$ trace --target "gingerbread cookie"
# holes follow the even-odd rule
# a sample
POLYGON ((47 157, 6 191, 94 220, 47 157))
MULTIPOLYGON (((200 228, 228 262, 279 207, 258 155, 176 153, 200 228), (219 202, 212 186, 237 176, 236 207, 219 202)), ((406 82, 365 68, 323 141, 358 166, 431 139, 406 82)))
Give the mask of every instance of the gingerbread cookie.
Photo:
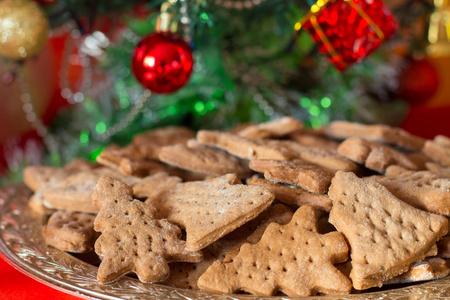
POLYGON ((96 198, 103 198, 96 202, 104 204, 94 222, 94 230, 103 232, 95 243, 95 252, 103 258, 98 270, 97 280, 101 283, 106 283, 116 279, 129 272, 134 272, 142 282, 153 282, 165 280, 169 275, 169 269, 168 262, 175 261, 182 261, 197 262, 202 260, 202 253, 185 250, 185 242, 181 240, 181 230, 166 220, 156 220, 153 214, 155 210, 151 205, 132 199, 131 188, 117 180, 107 177, 101 177, 94 193, 96 198))
POLYGON ((447 259, 450 258, 450 236, 444 236, 438 243, 438 254, 436 254, 440 257, 445 258, 447 259))
POLYGON ((111 147, 106 148, 97 158, 97 162, 100 164, 119 171, 126 175, 130 175, 140 177, 151 175, 162 171, 166 171, 169 169, 164 165, 157 161, 146 159, 139 151, 135 145, 130 145, 123 148, 111 147))
POLYGON ((231 240, 223 238, 216 241, 202 250, 203 256, 204 257, 202 261, 194 264, 195 263, 179 262, 170 264, 170 276, 161 283, 165 285, 178 288, 198 290, 197 281, 200 276, 207 270, 207 268, 217 260, 223 259, 228 252, 235 244, 238 240, 231 240))
POLYGON ((344 235, 350 246, 352 263, 352 270, 350 275, 355 289, 360 290, 382 285, 383 282, 407 271, 411 265, 423 259, 426 255, 429 249, 435 245, 436 241, 446 234, 448 229, 448 220, 444 217, 419 210, 399 200, 383 186, 374 180, 358 178, 355 174, 338 171, 333 179, 328 195, 333 199, 333 206, 330 213, 329 221, 344 235))
POLYGON ((450 180, 450 167, 443 167, 442 165, 435 163, 426 163, 426 167, 429 171, 438 176, 444 178, 449 178, 450 180))
POLYGON ((240 227, 228 235, 226 236, 230 239, 240 241, 231 248, 223 259, 221 259, 224 263, 231 262, 239 252, 240 247, 245 243, 257 244, 260 240, 268 226, 272 223, 276 223, 282 225, 288 224, 291 220, 294 213, 290 208, 282 204, 275 204, 262 213, 256 218, 240 227))
POLYGON ((181 178, 175 176, 171 176, 164 172, 160 172, 151 176, 145 177, 140 182, 133 186, 133 195, 139 198, 152 199, 148 201, 158 200, 165 193, 169 191, 177 185, 177 184, 182 182, 181 178))
POLYGON ((288 135, 289 139, 294 141, 304 146, 311 147, 320 148, 329 150, 330 149, 337 150, 339 143, 326 137, 324 134, 323 130, 314 130, 308 129, 310 130, 300 130, 293 132, 288 135))
POLYGON ((88 171, 93 170, 101 166, 81 158, 74 158, 70 163, 66 164, 63 168, 65 171, 72 172, 77 173, 75 172, 88 171))
POLYGON ((99 168, 88 172, 79 172, 66 178, 55 186, 46 190, 44 196, 44 203, 52 208, 65 210, 69 210, 88 213, 98 213, 99 208, 92 204, 92 195, 95 189, 98 179, 103 176, 109 176, 126 182, 131 185, 135 185, 141 179, 131 176, 126 176, 116 171, 105 168, 99 168))
POLYGON ((250 168, 258 172, 264 173, 265 178, 274 181, 297 185, 311 193, 323 194, 327 193, 330 184, 335 172, 331 170, 323 168, 311 163, 298 159, 290 161, 256 160, 250 161, 250 168))
POLYGON ((274 223, 268 226, 260 241, 254 245, 247 243, 241 247, 239 253, 232 261, 227 263, 216 261, 199 279, 197 284, 203 290, 230 294, 239 291, 245 291, 255 295, 266 296, 274 295, 278 290, 289 296, 309 296, 317 293, 334 294, 348 294, 351 289, 351 282, 332 265, 347 260, 348 256, 348 247, 342 235, 337 232, 322 235, 317 232, 317 220, 313 208, 306 205, 298 209, 291 222, 286 225, 281 225, 274 223))
POLYGON ((442 136, 438 137, 433 140, 427 140, 422 150, 424 154, 425 154, 429 157, 434 161, 439 163, 446 167, 450 167, 450 142, 447 142, 448 138, 442 136))
POLYGON ((195 138, 195 133, 191 130, 185 127, 166 127, 153 130, 137 135, 133 139, 133 145, 137 147, 143 156, 148 159, 154 159, 158 160, 160 151, 163 147, 168 146, 179 144, 184 144, 190 139, 195 138))
POLYGON ((295 157, 295 154, 290 149, 283 147, 281 141, 271 140, 254 140, 242 137, 235 134, 224 132, 200 130, 197 134, 197 139, 200 143, 219 148, 228 152, 229 153, 242 159, 271 159, 284 161, 295 157))
POLYGON ((426 165, 432 161, 430 158, 421 152, 412 152, 414 153, 407 154, 408 158, 417 166, 416 170, 425 170, 427 169, 426 165))
POLYGON ((440 258, 428 258, 423 261, 413 264, 410 269, 406 272, 400 275, 395 277, 384 283, 385 284, 399 284, 415 282, 434 280, 446 277, 450 273, 450 269, 447 265, 445 260, 440 258))
POLYGON ((368 140, 394 145, 412 151, 421 151, 425 143, 425 139, 410 134, 402 129, 379 124, 377 125, 366 125, 358 123, 354 123, 345 121, 334 121, 324 128, 325 134, 332 138, 343 140, 352 137, 359 137, 368 140))
POLYGON ((295 159, 302 159, 330 169, 337 170, 355 171, 358 166, 332 149, 324 149, 316 147, 307 147, 292 141, 268 140, 253 140, 245 138, 229 133, 213 131, 199 131, 197 135, 197 140, 201 143, 220 148, 234 155, 243 159, 266 159, 283 161, 295 159))
POLYGON ((260 178, 254 176, 246 180, 247 185, 253 185, 265 187, 272 191, 275 195, 275 199, 283 203, 290 205, 295 205, 300 206, 305 205, 309 205, 319 210, 324 211, 330 211, 332 204, 332 202, 328 195, 313 194, 299 187, 291 185, 282 184, 272 181, 260 178))
POLYGON ((95 242, 99 234, 93 230, 95 216, 89 214, 66 211, 56 211, 49 219, 47 225, 43 227, 42 231, 45 243, 63 251, 74 252, 86 252, 92 250, 95 242))
POLYGON ((368 168, 377 172, 384 173, 387 167, 391 165, 399 165, 412 170, 416 170, 417 166, 404 154, 390 147, 356 137, 351 137, 342 142, 337 151, 344 156, 358 163, 363 164, 368 168))
POLYGON ((223 151, 198 144, 191 144, 189 146, 181 144, 162 148, 160 152, 159 159, 167 164, 188 170, 218 176, 230 173, 236 173, 240 177, 247 177, 252 173, 247 164, 223 151))
POLYGON ((386 172, 386 176, 376 176, 370 177, 383 185, 394 195, 398 198, 411 205, 422 210, 447 216, 450 216, 450 179, 440 178, 434 174, 428 171, 415 172, 398 166, 390 166, 386 172))
POLYGON ((338 153, 335 149, 326 149, 315 147, 310 147, 304 146, 298 143, 287 141, 279 141, 280 147, 284 147, 290 149, 291 157, 297 159, 302 159, 306 161, 331 170, 351 171, 355 172, 358 170, 358 166, 354 162, 338 153))
POLYGON ((53 214, 54 210, 49 204, 45 203, 45 198, 44 196, 47 191, 52 189, 56 187, 59 183, 63 181, 72 174, 73 174, 77 171, 75 169, 69 170, 60 168, 56 168, 44 166, 30 166, 25 168, 24 173, 24 181, 29 188, 35 192, 33 196, 31 197, 29 202, 29 206, 33 211, 39 215, 48 215, 53 214))
POLYGON ((279 204, 270 207, 254 219, 235 230, 202 250, 204 256, 204 260, 196 264, 188 263, 177 263, 171 264, 171 272, 170 277, 163 284, 180 288, 188 288, 198 290, 197 281, 200 276, 207 270, 207 268, 217 260, 229 260, 237 254, 241 245, 246 242, 254 243, 258 242, 267 226, 271 223, 275 222, 279 224, 286 224, 291 220, 293 213, 288 207, 279 204))
POLYGON ((186 246, 188 250, 200 250, 245 223, 253 219, 268 207, 274 199, 274 194, 263 187, 247 186, 240 184, 229 184, 225 182, 218 182, 214 184, 203 181, 199 182, 190 182, 177 184, 173 189, 158 200, 151 199, 146 203, 150 203, 158 209, 158 218, 166 218, 171 222, 181 227, 186 229, 186 246))
POLYGON ((36 192, 42 188, 49 183, 54 184, 62 180, 72 174, 72 172, 69 172, 61 168, 57 168, 45 166, 29 166, 24 169, 24 173, 23 178, 24 182, 32 191, 36 192))
POLYGON ((45 219, 46 221, 45 216, 49 216, 55 212, 55 209, 49 208, 44 205, 44 200, 43 193, 39 191, 35 193, 35 194, 31 196, 29 200, 28 205, 32 210, 34 214, 37 218, 41 218, 42 217, 44 221, 45 219))
POLYGON ((225 184, 242 184, 242 182, 236 174, 230 173, 232 174, 227 174, 222 176, 214 177, 209 177, 205 179, 205 183, 206 182, 213 185, 216 184, 220 185, 225 184))
POLYGON ((450 147, 450 138, 446 136, 442 135, 436 135, 434 139, 434 142, 442 146, 446 147, 450 147))
POLYGON ((299 130, 303 128, 303 123, 298 121, 291 117, 284 117, 279 119, 259 124, 246 126, 246 127, 238 132, 238 135, 245 138, 254 139, 274 138, 281 137, 287 135, 292 132, 299 130))

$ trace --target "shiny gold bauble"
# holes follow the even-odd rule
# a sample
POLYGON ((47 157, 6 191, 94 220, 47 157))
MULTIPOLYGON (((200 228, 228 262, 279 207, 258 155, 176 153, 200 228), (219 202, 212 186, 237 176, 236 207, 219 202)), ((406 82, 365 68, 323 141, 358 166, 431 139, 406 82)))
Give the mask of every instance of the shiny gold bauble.
POLYGON ((36 55, 42 48, 45 44, 47 40, 49 28, 49 23, 47 17, 37 3, 27 0, 4 0, 0 2, 0 55, 12 59, 19 60, 36 55))

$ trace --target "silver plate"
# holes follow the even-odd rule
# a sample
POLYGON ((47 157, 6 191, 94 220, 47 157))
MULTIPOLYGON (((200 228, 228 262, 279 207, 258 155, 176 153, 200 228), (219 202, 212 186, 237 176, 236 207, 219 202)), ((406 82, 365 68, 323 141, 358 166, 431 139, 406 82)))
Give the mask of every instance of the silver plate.
MULTIPOLYGON (((124 277, 113 283, 102 285, 96 281, 97 268, 66 253, 51 247, 46 247, 41 234, 42 222, 35 218, 27 205, 31 192, 23 184, 6 188, 0 191, 0 253, 2 257, 20 271, 45 284, 68 293, 87 298, 102 299, 236 299, 295 299, 287 297, 268 297, 264 298, 247 295, 225 295, 173 288, 156 284, 145 284, 133 278, 124 277)), ((401 288, 356 295, 311 297, 307 299, 444 299, 450 297, 450 277, 442 279, 401 288)))

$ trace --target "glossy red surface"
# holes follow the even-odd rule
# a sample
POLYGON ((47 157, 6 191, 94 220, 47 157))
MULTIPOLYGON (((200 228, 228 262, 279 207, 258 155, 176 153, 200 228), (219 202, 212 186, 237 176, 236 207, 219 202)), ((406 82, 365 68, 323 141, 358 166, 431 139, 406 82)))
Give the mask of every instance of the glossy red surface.
POLYGON ((309 31, 313 39, 318 45, 320 52, 326 54, 337 69, 342 71, 352 64, 361 61, 376 49, 383 41, 376 32, 374 24, 384 33, 384 40, 392 38, 396 31, 398 26, 397 22, 389 10, 381 0, 351 0, 347 1, 341 0, 336 0, 327 4, 315 17, 319 30, 314 26, 315 22, 310 19, 302 27, 309 31), (363 13, 359 12, 357 8, 352 6, 348 2, 353 2, 363 13))
POLYGON ((132 71, 137 80, 145 87, 153 92, 162 94, 171 93, 181 88, 189 80, 193 67, 193 60, 192 53, 188 45, 182 38, 175 34, 169 33, 154 33, 145 37, 139 42, 134 51, 132 58, 132 71))
POLYGON ((15 269, 7 263, 0 257, 0 300, 27 300, 34 299, 32 300, 41 299, 76 300, 83 299, 60 291, 43 284, 20 272, 15 269))

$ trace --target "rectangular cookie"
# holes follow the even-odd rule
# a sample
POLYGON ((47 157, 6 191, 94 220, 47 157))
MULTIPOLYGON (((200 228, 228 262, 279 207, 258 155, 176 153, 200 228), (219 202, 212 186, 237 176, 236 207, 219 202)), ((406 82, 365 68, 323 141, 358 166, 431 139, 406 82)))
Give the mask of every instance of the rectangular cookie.
POLYGON ((182 182, 181 178, 175 176, 171 176, 164 172, 160 172, 151 176, 145 177, 139 182, 133 186, 133 195, 138 198, 145 199, 151 202, 159 200, 164 194, 168 192, 178 184, 182 182))
POLYGON ((61 168, 50 167, 46 166, 29 166, 24 169, 24 173, 23 178, 24 182, 32 191, 36 192, 42 188, 50 182, 54 183, 62 180, 72 174, 74 172, 70 172, 61 168))
POLYGON ((68 211, 56 211, 49 219, 47 225, 42 228, 42 233, 46 244, 54 247, 63 251, 80 253, 93 250, 95 241, 99 235, 98 233, 94 231, 94 222, 95 216, 93 215, 68 211))
POLYGON ((446 142, 443 141, 444 137, 440 136, 442 137, 434 140, 427 140, 424 146, 422 152, 434 161, 439 163, 444 166, 449 167, 450 167, 450 146, 448 146, 446 142))
POLYGON ((280 147, 280 141, 268 140, 254 140, 242 137, 235 134, 225 132, 201 130, 197 132, 197 141, 203 144, 219 148, 229 153, 242 159, 264 159, 287 160, 293 157, 292 151, 284 147, 280 147))
POLYGON ((298 143, 287 141, 280 141, 280 146, 284 147, 288 149, 292 152, 291 159, 301 159, 325 168, 333 170, 349 171, 356 172, 359 168, 357 164, 352 161, 352 160, 345 157, 333 149, 327 149, 316 147, 312 147, 304 146, 298 143))
POLYGON ((352 137, 359 137, 368 140, 393 145, 412 151, 421 151, 425 143, 425 139, 410 134, 402 129, 380 124, 374 125, 367 125, 359 123, 354 123, 346 121, 334 121, 324 128, 325 134, 332 138, 343 140, 352 137))
POLYGON ((367 140, 357 137, 351 137, 342 142, 338 148, 339 153, 357 163, 363 164, 368 168, 377 172, 384 173, 387 167, 391 165, 399 165, 408 169, 416 170, 417 166, 404 154, 388 146, 382 145, 378 143, 367 140))
POLYGON ((92 195, 100 177, 107 176, 122 180, 130 185, 134 185, 141 179, 131 176, 126 176, 116 171, 106 168, 100 168, 87 172, 79 172, 68 177, 64 180, 60 182, 55 186, 46 190, 44 194, 44 202, 48 207, 65 210, 69 210, 88 213, 97 213, 100 209, 94 205, 92 201, 92 195))
POLYGON ((180 144, 172 146, 163 147, 160 152, 159 157, 161 161, 173 166, 183 169, 218 176, 230 173, 235 173, 240 177, 248 177, 252 172, 248 167, 247 163, 221 150, 209 147, 196 143, 186 145, 180 144))
POLYGON ((434 280, 440 279, 445 277, 449 275, 450 269, 447 265, 445 260, 440 258, 434 257, 436 258, 428 258, 421 262, 416 263, 411 266, 410 270, 400 275, 395 277, 384 283, 385 284, 401 284, 415 282, 434 280))
POLYGON ((332 149, 337 150, 339 143, 325 136, 322 130, 312 130, 300 130, 293 132, 288 135, 288 138, 304 146, 320 148, 327 149, 332 149))
POLYGON ((247 185, 253 185, 265 187, 272 191, 275 195, 275 199, 283 203, 290 205, 302 206, 303 205, 309 205, 319 210, 329 212, 332 206, 332 202, 328 195, 313 194, 299 187, 291 185, 287 185, 260 178, 254 176, 246 180, 247 185))
POLYGON ((199 131, 197 135, 197 140, 201 143, 220 148, 230 153, 243 159, 262 159, 283 161, 297 159, 301 159, 330 169, 337 170, 354 171, 358 168, 356 164, 341 155, 334 150, 315 147, 307 147, 292 141, 266 140, 253 140, 245 138, 229 133, 210 131, 199 131))
POLYGON ((163 171, 168 171, 168 167, 158 161, 146 159, 139 151, 136 146, 132 144, 122 148, 115 146, 106 148, 96 159, 99 164, 121 172, 125 175, 143 177, 163 171))
POLYGON ((247 126, 243 129, 238 132, 239 136, 251 139, 278 138, 287 135, 292 132, 299 130, 303 128, 303 122, 298 121, 291 117, 282 117, 282 118, 274 120, 264 123, 251 125, 247 126))
POLYGON ((300 159, 289 161, 259 160, 250 160, 250 168, 258 172, 263 173, 265 178, 273 181, 297 185, 309 192, 319 194, 324 194, 328 192, 328 188, 335 173, 335 171, 324 168, 300 159))
POLYGON ((160 150, 164 147, 167 146, 179 144, 184 144, 190 139, 195 138, 195 133, 191 130, 185 127, 164 127, 145 132, 141 134, 134 136, 132 144, 139 149, 140 153, 147 159, 154 159, 158 160, 160 150))
POLYGON ((450 167, 445 167, 437 163, 435 163, 429 162, 431 163, 426 163, 426 168, 434 174, 440 177, 445 178, 449 178, 450 180, 450 167))

